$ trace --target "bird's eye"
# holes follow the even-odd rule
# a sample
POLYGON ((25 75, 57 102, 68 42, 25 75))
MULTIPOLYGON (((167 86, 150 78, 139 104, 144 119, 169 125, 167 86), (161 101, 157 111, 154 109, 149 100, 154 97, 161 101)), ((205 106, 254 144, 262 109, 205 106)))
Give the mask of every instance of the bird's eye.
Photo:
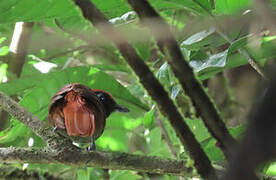
POLYGON ((104 96, 100 96, 100 98, 103 102, 104 98, 105 100, 104 96))

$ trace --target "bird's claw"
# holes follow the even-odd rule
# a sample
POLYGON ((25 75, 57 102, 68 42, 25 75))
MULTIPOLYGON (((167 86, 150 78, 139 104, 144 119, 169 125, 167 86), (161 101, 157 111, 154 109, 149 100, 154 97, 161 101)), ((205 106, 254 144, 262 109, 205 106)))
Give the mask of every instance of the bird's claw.
POLYGON ((96 149, 96 148, 95 144, 90 145, 92 146, 87 147, 87 151, 90 152, 97 150, 96 149))
POLYGON ((53 128, 53 132, 56 132, 57 128, 57 126, 54 126, 53 128))
POLYGON ((95 141, 93 136, 91 136, 91 146, 90 146, 86 149, 90 152, 96 150, 95 141))

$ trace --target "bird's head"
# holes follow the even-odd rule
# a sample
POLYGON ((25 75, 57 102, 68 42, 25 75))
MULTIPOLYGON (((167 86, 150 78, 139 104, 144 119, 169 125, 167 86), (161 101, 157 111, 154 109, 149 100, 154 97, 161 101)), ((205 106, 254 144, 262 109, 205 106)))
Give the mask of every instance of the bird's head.
POLYGON ((94 89, 93 91, 98 97, 103 104, 105 109, 106 115, 107 118, 111 113, 115 111, 124 112, 129 112, 129 109, 118 104, 117 104, 111 94, 102 90, 100 90, 94 89))

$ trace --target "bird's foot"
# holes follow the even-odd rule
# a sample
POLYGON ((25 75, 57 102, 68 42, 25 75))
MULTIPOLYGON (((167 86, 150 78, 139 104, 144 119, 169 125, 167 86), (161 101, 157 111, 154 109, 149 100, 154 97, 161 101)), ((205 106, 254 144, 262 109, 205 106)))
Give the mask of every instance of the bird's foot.
POLYGON ((95 141, 93 136, 91 136, 91 146, 90 146, 86 149, 90 152, 96 150, 95 141))
POLYGON ((53 132, 56 132, 57 128, 57 126, 54 126, 53 128, 53 132))
POLYGON ((87 151, 90 152, 97 150, 96 149, 96 148, 95 144, 90 145, 92 146, 87 147, 87 151))

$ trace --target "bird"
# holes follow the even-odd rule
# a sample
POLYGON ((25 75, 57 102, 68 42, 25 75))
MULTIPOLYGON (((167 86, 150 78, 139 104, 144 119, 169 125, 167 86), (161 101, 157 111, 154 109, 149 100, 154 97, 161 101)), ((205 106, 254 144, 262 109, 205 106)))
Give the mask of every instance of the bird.
MULTIPOLYGON (((129 112, 129 109, 118 104, 116 102, 111 94, 103 90, 96 89, 92 89, 84 85, 77 83, 73 83, 64 86, 51 98, 49 108, 48 122, 49 126, 53 127, 54 132, 58 129, 66 130, 67 135, 71 137, 80 137, 85 138, 90 137, 91 145, 87 150, 91 151, 96 149, 95 140, 99 138, 103 133, 105 126, 106 122, 106 118, 114 111, 125 112, 129 112)), ((84 140, 85 143, 88 140, 84 140)))

